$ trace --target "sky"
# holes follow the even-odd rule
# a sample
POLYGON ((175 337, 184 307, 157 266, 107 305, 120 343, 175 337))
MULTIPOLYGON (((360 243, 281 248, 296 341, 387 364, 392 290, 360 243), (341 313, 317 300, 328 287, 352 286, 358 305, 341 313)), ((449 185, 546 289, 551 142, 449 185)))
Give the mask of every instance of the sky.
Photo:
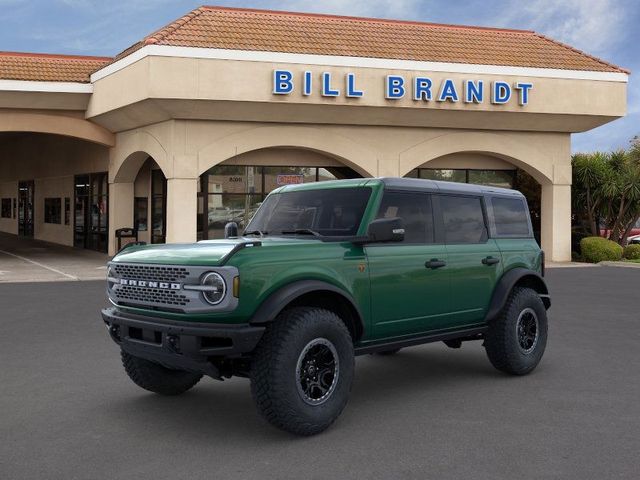
MULTIPOLYGON (((628 92, 628 116, 588 132, 573 135, 572 143, 574 152, 627 148, 631 138, 640 134, 640 27, 640 0, 401 0, 278 0, 229 1, 211 0, 216 5, 299 11, 496 27, 532 29, 632 71, 628 92)), ((113 56, 147 35, 207 1, 170 0, 0 0, 0 50, 113 56)))

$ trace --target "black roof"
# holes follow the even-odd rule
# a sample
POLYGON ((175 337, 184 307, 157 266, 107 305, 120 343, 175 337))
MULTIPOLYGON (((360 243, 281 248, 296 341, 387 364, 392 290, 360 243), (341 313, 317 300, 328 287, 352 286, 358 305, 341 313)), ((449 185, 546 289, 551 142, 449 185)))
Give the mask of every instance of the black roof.
POLYGON ((516 190, 497 187, 479 185, 462 183, 421 179, 390 177, 379 178, 384 184, 386 188, 402 190, 421 191, 448 193, 485 195, 489 194, 493 195, 512 196, 523 197, 522 193, 516 190))

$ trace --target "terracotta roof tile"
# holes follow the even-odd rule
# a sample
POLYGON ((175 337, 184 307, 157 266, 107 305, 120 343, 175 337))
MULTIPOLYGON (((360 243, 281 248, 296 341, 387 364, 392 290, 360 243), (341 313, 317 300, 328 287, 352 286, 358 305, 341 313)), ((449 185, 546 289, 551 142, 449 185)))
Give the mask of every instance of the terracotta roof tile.
POLYGON ((456 63, 615 72, 628 71, 532 31, 463 26, 314 14, 206 6, 194 10, 178 20, 146 37, 117 56, 121 58, 149 44, 192 47, 365 57, 456 63))
POLYGON ((90 74, 113 60, 107 57, 95 57, 30 53, 8 52, 0 52, 0 79, 9 80, 43 81, 88 83, 90 74))

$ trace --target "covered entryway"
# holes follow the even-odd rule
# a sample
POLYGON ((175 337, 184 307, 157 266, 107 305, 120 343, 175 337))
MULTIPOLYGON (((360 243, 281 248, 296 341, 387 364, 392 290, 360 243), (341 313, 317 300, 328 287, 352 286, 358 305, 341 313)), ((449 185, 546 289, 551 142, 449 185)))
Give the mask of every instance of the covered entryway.
MULTIPOLYGON (((33 132, 0 132, 0 197, 5 205, 10 206, 0 220, 0 232, 16 235, 21 238, 29 238, 107 253, 109 213, 108 203, 109 193, 107 178, 108 162, 108 147, 80 138, 49 133, 33 132)), ((64 123, 64 116, 57 120, 64 123)))

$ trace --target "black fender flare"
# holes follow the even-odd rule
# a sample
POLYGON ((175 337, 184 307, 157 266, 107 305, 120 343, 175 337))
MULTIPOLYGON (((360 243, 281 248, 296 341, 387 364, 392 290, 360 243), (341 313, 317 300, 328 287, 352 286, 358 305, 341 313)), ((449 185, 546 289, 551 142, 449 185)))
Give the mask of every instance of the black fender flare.
POLYGON ((318 280, 302 280, 293 282, 282 287, 269 295, 258 308, 253 315, 249 323, 253 325, 263 325, 272 322, 283 309, 292 302, 303 295, 314 292, 320 292, 324 291, 339 295, 350 309, 355 325, 353 325, 355 332, 355 336, 354 340, 361 337, 365 329, 363 317, 353 297, 347 292, 334 285, 324 281, 318 280))
POLYGON ((535 271, 520 267, 516 267, 503 274, 495 287, 485 320, 488 322, 497 317, 503 309, 512 290, 518 283, 523 283, 527 286, 534 289, 539 295, 546 309, 550 308, 551 302, 547 285, 542 276, 535 271))

